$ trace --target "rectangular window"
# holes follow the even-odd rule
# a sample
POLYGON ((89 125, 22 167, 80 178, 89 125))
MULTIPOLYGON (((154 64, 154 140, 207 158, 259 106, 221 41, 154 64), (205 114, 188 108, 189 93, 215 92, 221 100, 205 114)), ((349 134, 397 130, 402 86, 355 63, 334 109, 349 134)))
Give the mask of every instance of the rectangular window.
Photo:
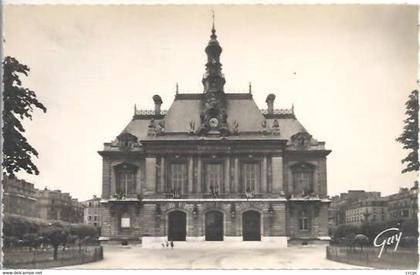
POLYGON ((122 217, 121 220, 121 228, 130 228, 130 218, 128 217, 122 217))
POLYGON ((219 195, 221 192, 223 176, 223 169, 222 164, 218 163, 208 163, 206 166, 206 193, 210 193, 214 195, 219 195))
POLYGON ((116 190, 118 194, 126 194, 124 195, 130 194, 134 194, 135 192, 135 173, 132 171, 127 170, 123 170, 118 172, 117 180, 118 182, 117 186, 117 190, 116 190))
POLYGON ((257 163, 244 163, 242 166, 242 192, 255 192, 256 188, 259 184, 260 174, 260 165, 257 163))
POLYGON ((308 218, 306 214, 306 211, 302 211, 300 216, 299 219, 299 229, 302 230, 308 230, 309 228, 308 222, 308 218))
POLYGON ((186 192, 187 174, 187 168, 185 163, 172 163, 170 166, 170 174, 171 190, 168 190, 171 192, 175 194, 183 194, 186 192))
POLYGON ((293 183, 294 193, 297 194, 309 194, 313 192, 313 169, 310 167, 303 165, 303 167, 301 167, 293 168, 292 175, 293 173, 293 183))

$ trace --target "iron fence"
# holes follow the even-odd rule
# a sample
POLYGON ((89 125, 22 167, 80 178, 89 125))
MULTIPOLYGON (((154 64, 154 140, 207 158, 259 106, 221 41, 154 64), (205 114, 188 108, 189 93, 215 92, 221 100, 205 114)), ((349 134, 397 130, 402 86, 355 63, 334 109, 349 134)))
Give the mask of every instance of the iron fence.
POLYGON ((353 247, 347 246, 331 245, 326 248, 327 259, 336 261, 356 265, 385 269, 417 269, 419 260, 419 256, 417 248, 398 248, 395 252, 393 247, 387 247, 384 249, 380 258, 378 256, 380 252, 380 247, 364 247, 362 248, 354 246, 353 247))

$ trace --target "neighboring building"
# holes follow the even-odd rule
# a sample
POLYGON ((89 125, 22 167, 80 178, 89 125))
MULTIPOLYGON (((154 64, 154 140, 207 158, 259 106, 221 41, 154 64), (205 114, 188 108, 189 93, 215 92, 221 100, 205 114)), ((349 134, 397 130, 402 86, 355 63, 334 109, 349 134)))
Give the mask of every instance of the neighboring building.
POLYGON ((333 196, 328 210, 329 214, 328 213, 329 221, 329 227, 331 230, 335 229, 338 225, 347 223, 346 212, 350 204, 357 201, 361 200, 381 198, 381 192, 367 192, 363 190, 350 190, 346 193, 340 193, 340 195, 333 196))
POLYGON ((347 205, 345 212, 345 223, 347 224, 360 225, 367 222, 382 222, 386 220, 386 216, 387 202, 385 198, 378 197, 376 198, 371 198, 361 199, 357 201, 352 202, 347 205))
POLYGON ((5 177, 2 182, 3 188, 3 210, 5 214, 13 214, 31 217, 39 217, 37 201, 36 194, 36 189, 34 188, 34 184, 25 181, 14 178, 9 178, 5 177))
POLYGON ((96 227, 101 227, 101 208, 102 210, 101 203, 101 198, 97 197, 94 195, 92 199, 83 202, 84 206, 84 223, 92 225, 96 227))
POLYGON ((365 222, 400 221, 411 218, 416 217, 418 212, 418 184, 417 181, 413 188, 400 188, 398 193, 383 197, 382 198, 380 192, 367 192, 360 190, 351 190, 346 193, 341 193, 340 196, 335 196, 331 198, 331 203, 328 210, 329 216, 329 227, 330 231, 335 229, 339 224, 350 224, 359 225, 365 222))
POLYGON ((49 190, 46 188, 43 190, 37 190, 36 196, 38 200, 38 205, 40 218, 48 220, 59 220, 68 222, 73 223, 83 223, 83 216, 84 208, 83 204, 76 199, 72 198, 69 193, 63 193, 59 190, 49 190))
POLYGON ((388 220, 396 220, 400 221, 411 218, 416 217, 418 212, 418 183, 414 187, 410 188, 400 188, 399 192, 386 197, 388 204, 388 220))
POLYGON ((179 241, 220 241, 224 240, 239 241, 263 241, 278 242, 280 247, 287 245, 287 241, 309 242, 329 239, 327 229, 328 210, 326 158, 330 151, 325 149, 325 143, 315 140, 297 120, 293 110, 274 110, 274 94, 267 95, 268 110, 259 110, 253 98, 251 87, 248 93, 228 93, 224 91, 225 80, 219 58, 222 51, 213 28, 210 41, 205 50, 207 57, 206 71, 202 80, 204 93, 187 94, 176 92, 175 99, 167 112, 161 111, 162 98, 154 95, 155 111, 135 111, 133 118, 117 138, 110 143, 105 143, 103 150, 99 152, 103 159, 102 201, 104 206, 102 214, 102 239, 117 240, 126 239, 134 241, 142 240, 145 246, 150 243, 161 242, 162 238, 179 241))

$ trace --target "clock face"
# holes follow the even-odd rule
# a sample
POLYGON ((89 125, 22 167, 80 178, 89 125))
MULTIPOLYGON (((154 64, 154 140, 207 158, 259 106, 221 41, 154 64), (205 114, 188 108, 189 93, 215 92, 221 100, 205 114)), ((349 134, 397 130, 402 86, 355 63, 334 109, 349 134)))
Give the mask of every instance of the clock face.
POLYGON ((209 120, 209 124, 211 128, 213 128, 217 127, 219 123, 217 119, 218 118, 212 118, 209 120))

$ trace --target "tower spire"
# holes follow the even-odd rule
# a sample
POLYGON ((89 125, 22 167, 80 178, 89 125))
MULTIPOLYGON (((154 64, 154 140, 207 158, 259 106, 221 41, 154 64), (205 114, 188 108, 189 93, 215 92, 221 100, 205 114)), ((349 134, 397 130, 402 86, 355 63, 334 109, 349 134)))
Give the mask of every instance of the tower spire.
POLYGON ((221 70, 222 65, 220 62, 220 56, 222 49, 217 39, 215 27, 215 17, 214 10, 212 10, 212 28, 210 37, 210 41, 205 49, 207 56, 206 71, 202 80, 204 87, 204 93, 211 92, 223 92, 223 87, 225 83, 225 80, 221 70))

